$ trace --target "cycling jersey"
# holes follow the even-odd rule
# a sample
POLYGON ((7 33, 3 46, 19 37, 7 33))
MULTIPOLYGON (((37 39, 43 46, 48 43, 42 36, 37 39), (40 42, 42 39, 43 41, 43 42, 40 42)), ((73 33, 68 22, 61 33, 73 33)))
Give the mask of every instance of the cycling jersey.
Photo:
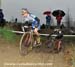
POLYGON ((24 17, 25 19, 25 21, 32 22, 32 28, 33 30, 36 26, 39 30, 40 28, 40 22, 36 20, 36 16, 32 14, 27 15, 29 16, 24 17))

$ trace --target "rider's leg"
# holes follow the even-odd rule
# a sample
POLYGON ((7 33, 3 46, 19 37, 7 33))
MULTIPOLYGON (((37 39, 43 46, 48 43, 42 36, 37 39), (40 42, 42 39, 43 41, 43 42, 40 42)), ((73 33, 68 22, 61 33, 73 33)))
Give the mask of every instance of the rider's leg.
POLYGON ((56 39, 55 42, 55 46, 56 52, 59 52, 61 47, 61 40, 60 39, 56 39))
POLYGON ((61 40, 59 40, 58 43, 58 52, 60 50, 61 46, 61 40))
POLYGON ((40 42, 40 36, 34 35, 34 42, 33 46, 36 46, 41 45, 40 42))
POLYGON ((38 46, 40 46, 41 45, 40 36, 38 36, 36 37, 37 45, 38 46))
MULTIPOLYGON (((35 31, 33 32, 34 42, 36 42, 36 46, 39 45, 40 45, 40 36, 38 31, 35 31)), ((36 30, 36 29, 35 28, 35 30, 36 30)))
POLYGON ((54 48, 54 49, 57 54, 60 46, 59 41, 58 39, 55 39, 54 48), (58 46, 59 46, 59 47, 58 48, 58 46))
POLYGON ((34 41, 33 43, 33 47, 35 47, 37 42, 36 41, 36 35, 34 33, 33 37, 34 41))

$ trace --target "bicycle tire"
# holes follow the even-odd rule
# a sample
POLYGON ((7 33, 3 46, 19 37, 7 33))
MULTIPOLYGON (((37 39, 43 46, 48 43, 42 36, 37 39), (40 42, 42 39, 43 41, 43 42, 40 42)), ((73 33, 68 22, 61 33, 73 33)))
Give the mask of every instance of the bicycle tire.
POLYGON ((32 35, 30 32, 26 32, 28 33, 24 33, 21 38, 20 43, 20 51, 21 55, 27 55, 29 52, 29 47, 32 46, 32 38, 33 40, 32 35), (25 39, 28 37, 27 36, 29 36, 28 39, 29 40, 25 39), (28 41, 25 41, 26 40, 28 41))

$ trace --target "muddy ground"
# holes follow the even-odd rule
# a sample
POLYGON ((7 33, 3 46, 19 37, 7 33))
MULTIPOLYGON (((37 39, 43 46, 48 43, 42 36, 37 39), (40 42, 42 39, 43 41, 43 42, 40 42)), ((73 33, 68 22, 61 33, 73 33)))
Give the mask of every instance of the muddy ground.
MULTIPOLYGON (((19 40, 21 39, 19 39, 15 42, 14 43, 8 42, 3 39, 0 39, 0 67, 71 67, 71 66, 67 64, 64 58, 64 53, 62 50, 61 52, 57 54, 49 51, 49 48, 42 48, 41 46, 41 49, 37 48, 39 49, 35 49, 31 51, 28 55, 24 56, 21 55, 19 51, 19 40), (28 63, 27 65, 25 64, 28 63), (30 64, 32 65, 29 65, 30 64)), ((73 56, 75 59, 75 50, 73 50, 73 56)), ((67 46, 70 44, 66 44, 67 46)), ((72 45, 75 46, 75 44, 72 45)), ((74 66, 72 67, 75 67, 75 66, 74 66)), ((73 64, 74 65, 75 63, 73 64)))

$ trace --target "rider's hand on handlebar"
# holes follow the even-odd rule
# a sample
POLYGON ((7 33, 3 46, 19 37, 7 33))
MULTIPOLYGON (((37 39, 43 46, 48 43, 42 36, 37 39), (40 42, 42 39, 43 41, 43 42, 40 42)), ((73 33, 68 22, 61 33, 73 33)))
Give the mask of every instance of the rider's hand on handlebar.
POLYGON ((34 32, 38 32, 38 28, 36 28, 35 27, 34 32))

